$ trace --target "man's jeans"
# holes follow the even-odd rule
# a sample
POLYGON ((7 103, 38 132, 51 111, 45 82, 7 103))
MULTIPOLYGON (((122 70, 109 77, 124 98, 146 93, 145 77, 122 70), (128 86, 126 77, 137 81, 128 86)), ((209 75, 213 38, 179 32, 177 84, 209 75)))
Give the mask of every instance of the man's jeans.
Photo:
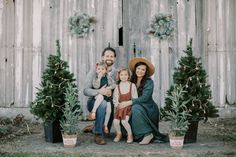
MULTIPOLYGON (((102 136, 104 132, 103 131, 104 123, 106 114, 107 104, 107 103, 104 99, 103 101, 99 106, 97 110, 96 115, 95 126, 93 130, 93 133, 98 134, 102 134, 102 136)), ((111 100, 111 113, 109 121, 107 126, 108 126, 109 131, 110 129, 111 128, 114 117, 114 105, 111 100)), ((87 107, 88 111, 91 112, 93 108, 95 100, 94 98, 90 98, 89 100, 88 98, 87 107)))
MULTIPOLYGON (((98 134, 103 134, 103 130, 105 117, 106 111, 107 103, 104 99, 97 109, 96 114, 95 126, 93 130, 93 133, 98 134)), ((96 99, 89 99, 87 103, 87 108, 89 112, 91 112, 93 108, 95 100, 96 99)))

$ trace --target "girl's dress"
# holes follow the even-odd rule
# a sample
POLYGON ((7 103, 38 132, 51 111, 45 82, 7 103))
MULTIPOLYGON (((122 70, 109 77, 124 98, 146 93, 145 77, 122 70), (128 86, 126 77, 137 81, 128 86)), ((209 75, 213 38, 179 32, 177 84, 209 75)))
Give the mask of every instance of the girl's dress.
MULTIPOLYGON (((131 106, 127 106, 127 107, 119 109, 118 107, 116 110, 115 115, 115 119, 118 119, 125 120, 127 115, 130 116, 131 112, 131 106)), ((120 89, 120 85, 118 85, 119 98, 119 102, 126 101, 127 101, 131 100, 132 96, 132 85, 130 82, 130 85, 129 92, 124 94, 122 94, 120 89)))

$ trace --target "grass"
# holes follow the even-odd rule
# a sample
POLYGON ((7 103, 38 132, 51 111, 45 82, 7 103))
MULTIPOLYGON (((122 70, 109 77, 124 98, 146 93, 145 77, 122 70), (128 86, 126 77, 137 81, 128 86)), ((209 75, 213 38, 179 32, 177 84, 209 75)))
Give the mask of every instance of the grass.
POLYGON ((226 118, 224 119, 220 118, 216 119, 212 119, 206 123, 208 124, 206 125, 202 125, 203 128, 201 133, 202 135, 206 135, 215 139, 217 139, 226 143, 236 144, 236 121, 234 120, 236 117, 234 118, 226 118))
POLYGON ((39 152, 41 153, 29 152, 0 152, 0 156, 3 157, 90 157, 93 155, 91 154, 87 154, 71 153, 55 152, 50 153, 46 152, 48 153, 43 153, 39 152))
POLYGON ((233 144, 236 140, 236 123, 234 119, 232 118, 230 119, 221 119, 214 124, 214 125, 218 126, 216 128, 216 132, 214 136, 215 137, 225 142, 233 142, 233 144))
MULTIPOLYGON (((3 157, 83 157, 104 156, 113 156, 120 157, 120 155, 112 155, 106 154, 108 155, 100 154, 88 154, 70 153, 57 152, 49 153, 43 153, 25 152, 0 152, 0 156, 3 157)), ((195 156, 198 157, 232 157, 236 156, 236 152, 226 152, 216 153, 212 152, 208 151, 210 152, 201 153, 195 156)), ((173 154, 171 155, 166 154, 165 157, 173 157, 173 154)), ((152 156, 151 153, 150 156, 152 156)), ((176 156, 178 156, 177 153, 176 156)), ((143 155, 139 156, 141 157, 143 155)), ((156 156, 155 154, 154 156, 156 156)))
POLYGON ((196 156, 197 157, 235 157, 236 156, 236 152, 224 152, 216 153, 208 151, 209 152, 203 153, 201 153, 196 156))

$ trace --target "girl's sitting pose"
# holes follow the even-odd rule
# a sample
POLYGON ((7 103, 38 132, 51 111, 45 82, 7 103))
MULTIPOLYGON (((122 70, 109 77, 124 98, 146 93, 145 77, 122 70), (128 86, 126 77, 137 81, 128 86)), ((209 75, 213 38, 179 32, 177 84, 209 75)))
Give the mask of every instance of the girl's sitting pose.
POLYGON ((118 142, 121 140, 122 136, 120 124, 120 120, 126 130, 128 134, 127 139, 127 143, 132 143, 133 141, 133 137, 131 128, 129 122, 128 123, 130 116, 131 110, 131 106, 130 106, 123 108, 119 108, 120 106, 119 107, 120 102, 124 101, 128 101, 132 99, 132 98, 136 98, 138 97, 137 90, 135 84, 134 84, 129 81, 130 77, 130 74, 128 68, 124 68, 119 70, 117 75, 118 77, 118 84, 115 89, 114 92, 113 98, 113 102, 115 106, 115 110, 114 121, 113 121, 116 132, 116 136, 114 140, 114 142, 118 142))
MULTIPOLYGON (((107 65, 103 62, 99 62, 101 63, 97 63, 96 68, 96 78, 93 79, 92 84, 94 89, 99 89, 103 87, 105 87, 112 90, 116 87, 116 83, 115 82, 111 77, 107 75, 107 65)), ((104 124, 104 131, 105 133, 109 133, 109 131, 107 125, 110 117, 111 111, 111 97, 104 96, 100 94, 99 94, 94 98, 96 99, 94 105, 94 106, 90 115, 91 120, 96 118, 96 113, 97 109, 103 100, 107 101, 107 106, 105 119, 104 124)))

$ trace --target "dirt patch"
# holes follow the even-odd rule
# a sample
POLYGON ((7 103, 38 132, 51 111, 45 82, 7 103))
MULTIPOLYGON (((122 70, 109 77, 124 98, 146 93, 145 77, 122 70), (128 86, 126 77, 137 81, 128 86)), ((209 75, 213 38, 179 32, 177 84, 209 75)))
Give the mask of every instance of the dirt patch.
POLYGON ((33 134, 37 134, 41 132, 42 126, 40 123, 35 123, 37 122, 32 123, 31 121, 25 119, 23 115, 22 114, 18 114, 14 119, 4 118, 0 118, 0 143, 4 143, 9 142, 16 140, 21 137, 33 134))
POLYGON ((223 118, 225 119, 219 118, 215 119, 211 119, 207 122, 204 124, 202 124, 200 129, 199 130, 199 134, 202 134, 200 135, 215 139, 225 142, 225 144, 231 144, 236 146, 236 123, 235 119, 236 117, 232 118, 223 118))
MULTIPOLYGON (((23 118, 25 117, 22 114, 18 115, 13 119, 5 118, 7 119, 1 118, 0 119, 0 143, 4 143, 13 141, 23 136, 42 133, 42 124, 41 124, 37 122, 32 122, 23 118)), ((232 118, 226 118, 222 119, 222 118, 213 119, 209 119, 206 123, 200 122, 201 123, 200 125, 198 134, 202 136, 215 139, 220 140, 224 142, 229 143, 236 145, 236 123, 235 119, 236 117, 232 118)), ((87 123, 85 122, 80 122, 85 124, 87 123)))

